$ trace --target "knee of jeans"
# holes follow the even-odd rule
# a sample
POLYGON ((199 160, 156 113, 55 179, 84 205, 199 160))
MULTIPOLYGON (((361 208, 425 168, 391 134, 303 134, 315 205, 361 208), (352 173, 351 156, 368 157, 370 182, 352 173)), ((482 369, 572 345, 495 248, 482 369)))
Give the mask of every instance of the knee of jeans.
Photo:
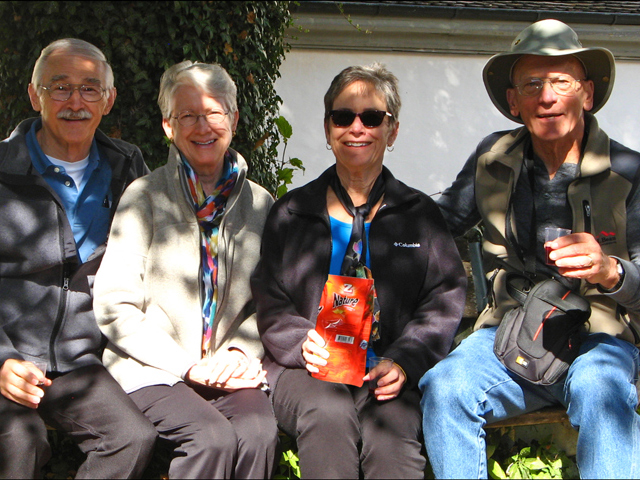
POLYGON ((635 404, 637 400, 636 387, 620 373, 606 368, 597 369, 577 369, 572 372, 567 384, 569 402, 575 406, 579 405, 592 410, 599 410, 608 411, 612 408, 617 408, 626 403, 635 404))
POLYGON ((461 400, 473 397, 470 388, 474 383, 466 377, 470 369, 461 369, 453 362, 449 362, 445 359, 439 363, 425 374, 420 381, 420 388, 423 393, 422 404, 423 409, 428 406, 435 406, 440 405, 447 406, 456 403, 457 398, 461 400))

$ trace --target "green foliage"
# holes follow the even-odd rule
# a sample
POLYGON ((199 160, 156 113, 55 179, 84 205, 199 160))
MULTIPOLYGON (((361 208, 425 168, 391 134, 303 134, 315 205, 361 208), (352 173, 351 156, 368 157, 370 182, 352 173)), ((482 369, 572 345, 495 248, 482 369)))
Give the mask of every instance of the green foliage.
POLYGON ((113 111, 103 119, 101 127, 108 135, 135 143, 141 148, 150 167, 154 168, 165 163, 167 151, 163 136, 160 111, 156 104, 160 77, 166 68, 185 59, 209 63, 218 62, 227 70, 238 86, 239 125, 232 146, 246 158, 250 167, 249 176, 275 194, 278 183, 276 169, 279 134, 274 123, 281 102, 272 85, 279 76, 280 64, 290 47, 284 36, 285 29, 292 24, 289 2, 236 1, 160 1, 154 2, 9 1, 0 3, 0 89, 0 134, 7 136, 20 120, 34 116, 27 95, 27 89, 34 63, 43 47, 58 38, 75 37, 90 42, 102 49, 113 67, 118 95, 113 111))
POLYGON ((281 447, 283 451, 275 474, 273 478, 277 480, 286 480, 290 479, 293 480, 301 478, 297 448, 294 441, 287 436, 280 435, 281 447))
POLYGON ((362 29, 359 24, 354 23, 350 15, 345 13, 344 6, 342 2, 338 2, 337 1, 336 6, 339 11, 348 23, 352 26, 359 32, 361 32, 367 34, 372 34, 372 31, 371 31, 367 29, 362 29))
MULTIPOLYGON (((490 430, 487 440, 488 476, 493 479, 517 479, 530 478, 561 479, 572 479, 579 478, 579 473, 574 459, 568 457, 565 452, 558 450, 553 444, 553 439, 549 437, 539 441, 533 440, 529 446, 521 441, 515 441, 515 431, 513 427, 490 430)), ((274 479, 293 480, 301 478, 297 448, 295 442, 285 435, 280 435, 282 453, 274 479)), ((435 478, 428 463, 425 472, 425 478, 435 478)))
POLYGON ((506 429, 506 435, 499 431, 488 440, 487 452, 489 477, 495 479, 508 479, 543 478, 553 479, 572 478, 579 478, 578 470, 574 461, 567 456, 565 452, 559 450, 553 445, 551 437, 543 439, 539 442, 534 439, 529 446, 520 441, 514 443, 513 438, 514 429, 506 429))
POLYGON ((293 174, 295 170, 299 170, 306 171, 301 160, 297 158, 291 158, 285 159, 286 149, 290 138, 293 132, 292 126, 290 124, 283 116, 279 116, 275 121, 281 140, 284 144, 281 160, 277 163, 276 168, 278 184, 276 195, 278 199, 288 191, 288 185, 292 183, 293 174))

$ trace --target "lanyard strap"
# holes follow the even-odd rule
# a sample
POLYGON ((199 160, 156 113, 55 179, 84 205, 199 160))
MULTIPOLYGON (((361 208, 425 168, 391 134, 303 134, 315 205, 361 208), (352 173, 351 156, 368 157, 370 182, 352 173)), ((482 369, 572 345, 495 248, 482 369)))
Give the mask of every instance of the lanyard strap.
POLYGON ((530 157, 525 159, 525 164, 530 185, 532 200, 531 205, 532 205, 530 218, 531 218, 529 237, 529 246, 524 258, 525 262, 525 272, 529 274, 530 278, 535 278, 536 274, 536 253, 537 233, 536 210, 535 202, 536 198, 535 193, 535 181, 534 162, 533 158, 530 157))
POLYGON ((351 237, 349 241, 341 268, 341 275, 352 276, 356 276, 356 268, 360 265, 366 265, 367 241, 365 231, 365 219, 382 196, 385 190, 385 185, 382 172, 377 178, 368 196, 366 203, 360 206, 355 207, 350 197, 342 185, 334 167, 330 184, 340 202, 347 212, 353 217, 351 237))
POLYGON ((528 148, 525 145, 523 157, 523 169, 527 176, 531 194, 531 210, 529 216, 530 221, 529 236, 529 242, 526 246, 521 244, 516 238, 512 226, 514 211, 514 197, 517 186, 515 185, 512 193, 512 197, 506 215, 506 236, 507 240, 517 252, 524 265, 524 274, 531 279, 535 279, 536 275, 536 252, 537 232, 535 198, 535 182, 534 161, 532 152, 528 152, 528 148))

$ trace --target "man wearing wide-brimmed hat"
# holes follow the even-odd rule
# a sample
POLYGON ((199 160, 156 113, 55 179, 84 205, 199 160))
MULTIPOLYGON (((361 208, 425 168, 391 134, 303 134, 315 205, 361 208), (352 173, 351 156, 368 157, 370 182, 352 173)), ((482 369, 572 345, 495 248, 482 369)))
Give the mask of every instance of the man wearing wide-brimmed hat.
POLYGON ((599 127, 593 114, 605 105, 616 77, 613 54, 604 48, 583 48, 575 32, 561 21, 543 19, 520 32, 509 51, 492 57, 483 70, 483 80, 493 104, 506 116, 523 127, 487 136, 478 146, 451 187, 438 200, 451 231, 457 237, 481 221, 484 228, 484 265, 490 291, 488 305, 480 315, 472 334, 421 379, 424 437, 430 461, 437 478, 487 478, 487 464, 483 425, 549 405, 564 404, 573 426, 578 430, 577 461, 582 478, 637 478, 640 473, 640 417, 636 414, 640 332, 640 154, 612 141, 599 127), (546 387, 531 383, 506 369, 493 352, 497 327, 505 314, 519 304, 507 293, 505 278, 508 272, 523 273, 537 281, 553 277, 588 300, 592 311, 585 325, 578 357, 557 383, 546 387), (573 233, 548 243, 549 257, 545 258, 545 227, 569 228, 573 233))

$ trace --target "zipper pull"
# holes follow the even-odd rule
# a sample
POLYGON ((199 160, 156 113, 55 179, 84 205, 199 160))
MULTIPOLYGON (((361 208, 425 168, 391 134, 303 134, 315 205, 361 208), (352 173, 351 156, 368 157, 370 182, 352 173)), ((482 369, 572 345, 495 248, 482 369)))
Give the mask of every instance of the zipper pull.
POLYGON ((584 225, 584 231, 588 233, 591 233, 591 208, 589 203, 586 199, 583 202, 584 225))
POLYGON ((63 287, 63 291, 65 291, 65 292, 69 290, 69 279, 68 277, 64 277, 63 287))

